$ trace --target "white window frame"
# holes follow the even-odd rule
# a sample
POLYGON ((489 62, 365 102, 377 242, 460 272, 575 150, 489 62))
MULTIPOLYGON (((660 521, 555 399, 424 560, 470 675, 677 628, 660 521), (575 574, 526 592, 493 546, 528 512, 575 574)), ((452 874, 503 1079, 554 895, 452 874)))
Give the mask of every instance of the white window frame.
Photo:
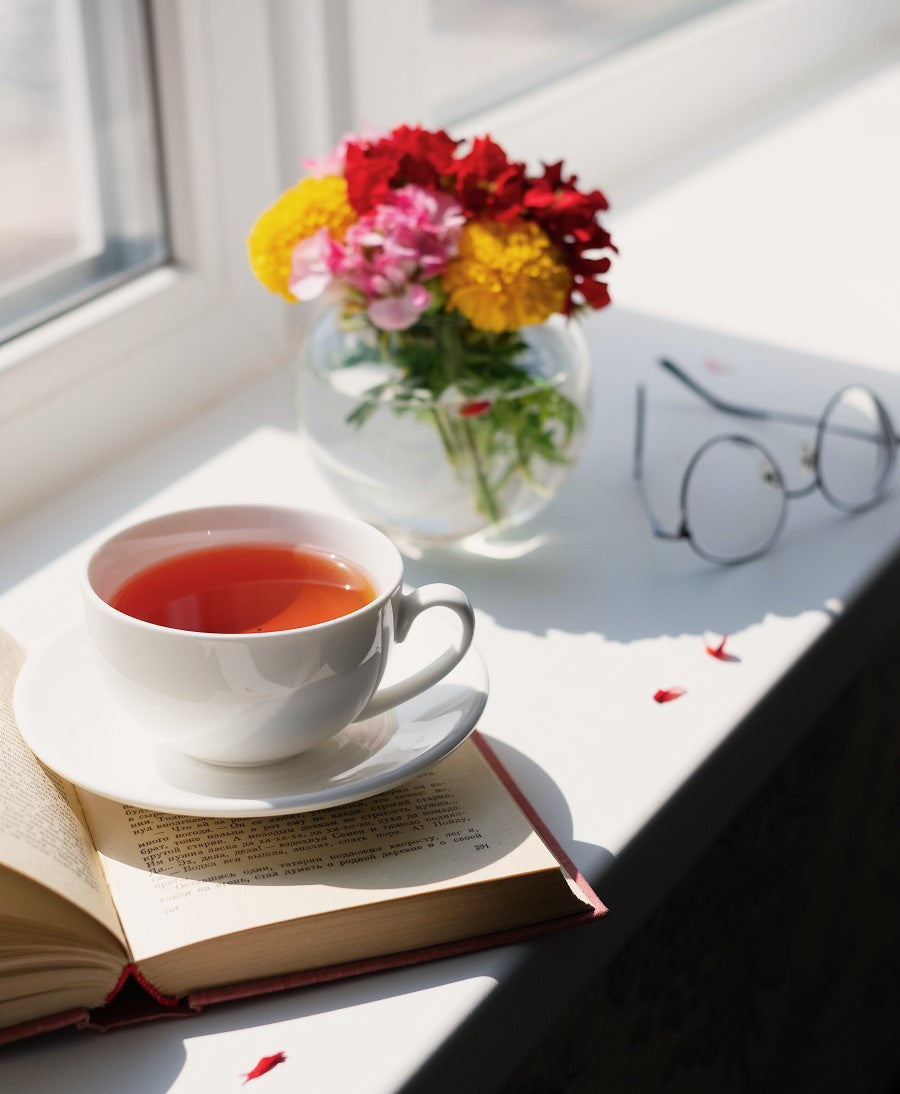
POLYGON ((173 258, 172 262, 0 346, 0 520, 17 514, 108 463, 142 441, 160 434, 280 363, 290 348, 285 305, 254 281, 247 262, 245 239, 256 216, 277 196, 281 183, 275 93, 270 61, 270 30, 267 4, 233 0, 151 0, 152 33, 155 42, 173 258))
MULTIPOLYGON (((247 265, 245 239, 253 220, 301 171, 302 157, 324 153, 340 135, 364 125, 387 128, 402 122, 433 124, 426 100, 427 9, 417 0, 152 0, 162 111, 162 131, 175 261, 0 348, 0 520, 34 504, 286 361, 303 321, 302 308, 292 308, 258 286, 247 265)), ((898 30, 897 0, 742 0, 452 128, 457 137, 489 132, 513 155, 534 163, 562 158, 585 184, 601 186, 620 209, 688 158, 796 94, 898 30)))

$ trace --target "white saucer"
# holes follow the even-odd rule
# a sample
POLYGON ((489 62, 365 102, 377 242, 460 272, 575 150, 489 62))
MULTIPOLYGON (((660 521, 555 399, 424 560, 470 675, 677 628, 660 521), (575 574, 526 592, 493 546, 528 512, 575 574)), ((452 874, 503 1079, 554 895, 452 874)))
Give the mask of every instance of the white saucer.
MULTIPOLYGON (((115 706, 97 672, 85 630, 80 623, 54 635, 31 651, 17 679, 14 697, 16 718, 26 743, 44 764, 77 786, 116 801, 163 812, 224 817, 274 815, 322 809, 374 795, 407 781, 450 753, 471 734, 488 698, 488 677, 483 660, 473 646, 453 672, 423 694, 380 716, 349 726, 331 740, 297 757, 261 767, 233 768, 209 764, 164 749, 132 727, 115 706)), ((394 649, 384 682, 401 677, 423 662, 422 645, 446 646, 447 623, 430 615, 418 619, 409 639, 394 649)))

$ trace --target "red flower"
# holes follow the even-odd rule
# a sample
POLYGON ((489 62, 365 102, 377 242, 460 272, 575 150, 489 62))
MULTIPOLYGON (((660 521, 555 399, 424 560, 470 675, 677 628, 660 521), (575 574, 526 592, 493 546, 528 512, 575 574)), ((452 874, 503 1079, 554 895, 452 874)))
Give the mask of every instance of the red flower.
POLYGON ((469 219, 483 217, 502 222, 518 217, 534 221, 554 243, 572 276, 571 288, 562 310, 569 315, 583 306, 598 309, 610 303, 608 287, 601 278, 610 270, 611 260, 599 252, 606 250, 616 251, 610 236, 597 219, 609 206, 601 191, 582 192, 577 187, 577 176, 563 177, 562 161, 544 166, 542 176, 529 178, 524 164, 509 159, 504 149, 489 136, 475 138, 466 154, 456 157, 459 144, 444 131, 401 125, 384 138, 348 142, 344 167, 350 205, 362 217, 390 199, 391 191, 410 184, 455 195, 469 219))
POLYGON ((590 224, 597 213, 608 209, 608 204, 604 195, 598 189, 586 194, 576 189, 577 176, 570 176, 567 180, 562 177, 562 160, 554 164, 544 166, 544 174, 539 178, 529 180, 529 191, 526 201, 526 206, 540 211, 545 218, 556 216, 564 218, 575 213, 577 219, 571 223, 574 229, 584 223, 590 224))
POLYGON ((458 144, 444 131, 431 131, 416 127, 399 126, 387 137, 371 143, 350 143, 346 149, 345 166, 349 203, 361 217, 390 197, 391 190, 410 184, 436 190, 450 188, 454 167, 453 157, 458 144))
POLYGON ((591 308, 601 308, 611 302, 607 286, 596 277, 607 272, 611 264, 609 258, 598 256, 596 252, 606 249, 616 251, 609 234, 598 222, 598 215, 609 207, 605 197, 598 189, 585 194, 576 188, 577 177, 562 178, 562 161, 544 167, 543 177, 530 180, 522 205, 561 250, 573 276, 573 285, 564 311, 569 315, 579 303, 578 296, 591 308))
POLYGON ((470 152, 455 161, 456 182, 455 193, 467 216, 471 218, 486 214, 499 221, 510 219, 521 214, 526 181, 525 164, 510 161, 502 148, 488 136, 474 139, 470 152))

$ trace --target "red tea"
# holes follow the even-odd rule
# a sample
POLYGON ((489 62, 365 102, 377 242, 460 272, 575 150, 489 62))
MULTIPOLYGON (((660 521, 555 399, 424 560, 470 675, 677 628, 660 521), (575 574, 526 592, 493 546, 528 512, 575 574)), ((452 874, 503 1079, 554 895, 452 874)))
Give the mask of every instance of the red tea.
POLYGON ((312 625, 348 614, 374 600, 376 593, 371 581, 360 569, 337 555, 313 549, 274 544, 240 544, 202 548, 163 560, 134 575, 120 587, 108 602, 119 611, 144 621, 172 628, 212 633, 246 633, 284 630, 312 625))

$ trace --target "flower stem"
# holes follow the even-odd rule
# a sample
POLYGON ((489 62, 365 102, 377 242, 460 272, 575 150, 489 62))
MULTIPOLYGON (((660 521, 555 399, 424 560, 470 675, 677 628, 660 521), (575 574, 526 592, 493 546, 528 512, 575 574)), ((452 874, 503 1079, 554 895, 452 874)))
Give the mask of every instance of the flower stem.
POLYGON ((446 410, 435 407, 430 412, 449 462, 458 471, 470 470, 475 485, 477 509, 493 524, 502 519, 502 512, 495 493, 490 484, 479 450, 474 428, 468 420, 454 417, 451 421, 446 410))
POLYGON ((479 453, 476 439, 472 424, 468 419, 462 419, 461 423, 463 436, 470 459, 474 475, 479 509, 489 520, 493 525, 501 520, 502 514, 498 501, 490 485, 479 453))
POLYGON ((456 443, 453 437, 447 417, 447 411, 439 407, 434 407, 430 411, 447 457, 452 465, 457 466, 459 462, 459 455, 456 449, 456 443))
MULTIPOLYGON (((477 509, 493 524, 499 522, 502 516, 500 505, 490 484, 481 456, 472 424, 467 418, 460 417, 453 422, 454 430, 459 435, 474 477, 477 509)), ((464 349, 460 330, 454 324, 444 323, 438 329, 441 348, 445 356, 445 364, 451 385, 463 371, 464 349)), ((441 436, 449 455, 453 458, 441 423, 441 436)), ((458 462, 458 455, 454 462, 458 462)))

